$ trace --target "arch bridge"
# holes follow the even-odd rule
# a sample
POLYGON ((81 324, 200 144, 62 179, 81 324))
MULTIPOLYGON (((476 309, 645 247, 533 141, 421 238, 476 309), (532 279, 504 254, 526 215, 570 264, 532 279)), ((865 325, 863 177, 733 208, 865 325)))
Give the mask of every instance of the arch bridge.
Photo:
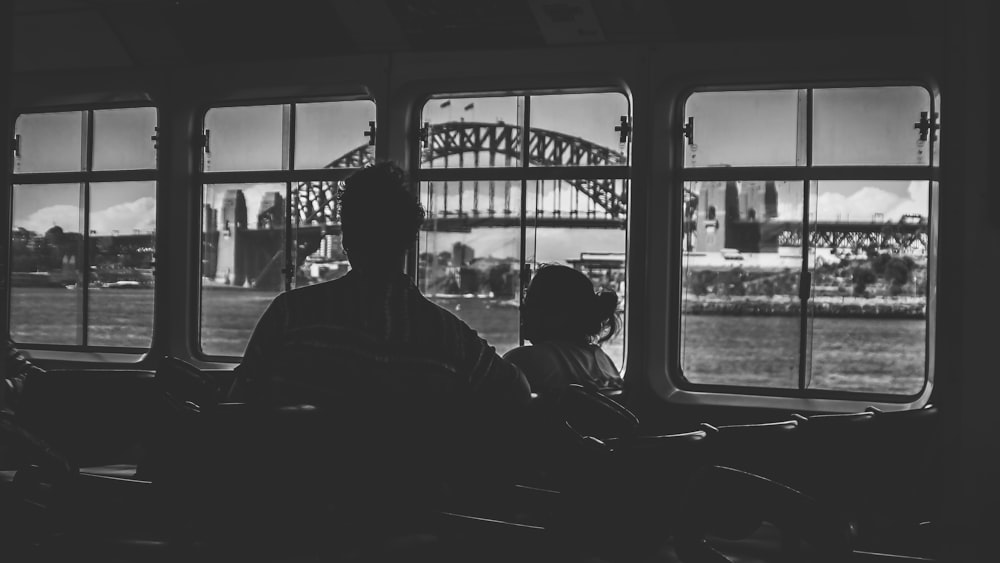
MULTIPOLYGON (((465 122, 447 122, 428 126, 421 157, 422 168, 462 168, 467 170, 479 168, 509 168, 521 165, 521 127, 505 123, 465 122)), ((517 226, 519 213, 510 206, 511 181, 457 180, 449 182, 428 182, 422 200, 443 204, 444 210, 430 206, 424 229, 445 230, 464 230, 473 226, 517 226), (459 205, 448 210, 449 189, 453 190, 459 205), (487 200, 486 209, 480 208, 480 200, 487 200), (480 190, 480 183, 487 184, 488 188, 480 190)), ((627 190, 623 181, 609 178, 553 179, 560 197, 555 201, 566 204, 565 210, 557 206, 537 209, 531 223, 538 226, 567 226, 609 228, 623 228, 627 209, 627 190), (569 197, 560 196, 565 184, 569 197)), ((554 131, 532 128, 528 135, 527 158, 531 166, 624 166, 627 158, 619 152, 581 138, 554 131)), ((294 201, 300 225, 335 224, 339 222, 336 195, 338 187, 333 181, 299 182, 294 201)), ((331 162, 326 168, 350 168, 361 167, 373 161, 370 145, 362 145, 331 162)))

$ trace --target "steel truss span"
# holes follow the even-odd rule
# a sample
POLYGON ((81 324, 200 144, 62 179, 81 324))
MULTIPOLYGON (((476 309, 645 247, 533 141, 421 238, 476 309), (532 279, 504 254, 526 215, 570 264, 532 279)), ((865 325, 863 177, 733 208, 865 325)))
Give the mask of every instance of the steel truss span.
MULTIPOLYGON (((485 158, 492 169, 502 157, 505 167, 521 159, 521 138, 519 126, 504 123, 448 122, 429 126, 425 146, 421 152, 421 162, 432 164, 457 156, 462 159, 469 154, 475 167, 479 167, 481 159, 485 158)), ((529 132, 527 152, 529 164, 548 167, 609 166, 621 166, 627 164, 625 155, 581 138, 553 131, 532 128, 529 132)), ((560 180, 593 202, 602 213, 590 212, 573 219, 574 223, 593 221, 605 225, 620 226, 626 215, 627 195, 622 188, 617 187, 614 179, 577 179, 560 180)), ((298 182, 295 199, 297 214, 301 225, 332 224, 339 222, 336 195, 338 187, 331 181, 298 182)), ((359 168, 373 162, 371 146, 364 144, 332 161, 326 168, 359 168)), ((553 210, 554 216, 577 214, 570 211, 553 210)), ((468 214, 459 209, 456 214, 459 218, 468 214)))

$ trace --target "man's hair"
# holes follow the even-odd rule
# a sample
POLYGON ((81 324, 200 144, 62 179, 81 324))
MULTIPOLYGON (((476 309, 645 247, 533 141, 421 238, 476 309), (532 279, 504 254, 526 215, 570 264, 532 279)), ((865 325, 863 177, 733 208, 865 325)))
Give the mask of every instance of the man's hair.
POLYGON ((424 209, 415 196, 408 191, 404 172, 392 162, 381 162, 364 168, 347 178, 338 196, 342 229, 350 238, 351 250, 395 256, 411 247, 425 217, 424 209))

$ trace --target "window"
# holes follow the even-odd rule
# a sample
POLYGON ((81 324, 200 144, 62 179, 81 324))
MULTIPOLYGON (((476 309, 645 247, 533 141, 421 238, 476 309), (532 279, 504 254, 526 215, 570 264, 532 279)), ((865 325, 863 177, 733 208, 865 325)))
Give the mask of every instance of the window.
POLYGON ((686 102, 683 182, 681 334, 680 365, 685 380, 694 385, 751 388, 801 396, 846 392, 914 396, 926 382, 928 298, 933 270, 931 191, 936 188, 936 103, 925 88, 914 86, 854 87, 694 92, 686 102))
POLYGON ((10 334, 19 344, 80 347, 149 348, 152 339, 156 194, 156 109, 151 106, 19 114, 15 124, 10 281, 10 334))
POLYGON ((203 138, 200 348, 205 355, 232 357, 242 355, 256 322, 275 295, 282 291, 340 277, 350 269, 341 245, 336 194, 344 178, 374 159, 375 105, 371 100, 338 100, 318 102, 209 108, 205 115, 203 138))
MULTIPOLYGON (((617 291, 623 303, 626 291, 625 236, 628 196, 629 100, 618 92, 433 97, 424 106, 419 186, 427 217, 419 245, 417 275, 420 289, 438 304, 456 313, 502 353, 521 344, 518 313, 522 283, 530 279, 530 272, 545 263, 563 263, 587 273, 596 287, 617 291)), ((624 358, 624 334, 602 345, 620 368, 624 358)))

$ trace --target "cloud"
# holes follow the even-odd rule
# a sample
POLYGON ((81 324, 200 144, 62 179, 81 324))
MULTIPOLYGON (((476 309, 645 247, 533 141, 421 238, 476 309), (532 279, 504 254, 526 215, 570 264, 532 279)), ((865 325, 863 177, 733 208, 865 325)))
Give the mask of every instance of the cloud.
POLYGON ((41 234, 54 226, 59 226, 66 232, 80 232, 80 212, 79 207, 72 205, 52 205, 38 210, 22 220, 14 218, 14 228, 21 228, 41 234))
POLYGON ((914 214, 921 215, 925 217, 928 215, 929 203, 929 183, 925 181, 911 181, 907 189, 909 199, 904 199, 899 202, 897 206, 885 214, 887 218, 899 218, 907 214, 914 214))
POLYGON ((866 186, 847 196, 837 193, 823 193, 819 195, 816 207, 819 221, 872 221, 875 213, 880 212, 884 215, 885 211, 898 205, 901 200, 900 196, 876 187, 866 186))
MULTIPOLYGON (((116 229, 122 234, 130 234, 136 229, 143 231, 155 230, 155 199, 151 197, 144 197, 133 201, 121 203, 92 213, 90 217, 90 229, 100 235, 109 234, 116 229)), ((59 226, 66 232, 81 232, 80 210, 77 206, 60 204, 41 208, 22 220, 15 219, 15 228, 20 227, 42 234, 53 226, 59 226)))
POLYGON ((107 234, 116 229, 123 234, 129 234, 137 229, 144 232, 155 230, 155 199, 151 197, 144 197, 136 200, 115 205, 100 211, 92 213, 90 221, 90 229, 100 234, 107 234))

